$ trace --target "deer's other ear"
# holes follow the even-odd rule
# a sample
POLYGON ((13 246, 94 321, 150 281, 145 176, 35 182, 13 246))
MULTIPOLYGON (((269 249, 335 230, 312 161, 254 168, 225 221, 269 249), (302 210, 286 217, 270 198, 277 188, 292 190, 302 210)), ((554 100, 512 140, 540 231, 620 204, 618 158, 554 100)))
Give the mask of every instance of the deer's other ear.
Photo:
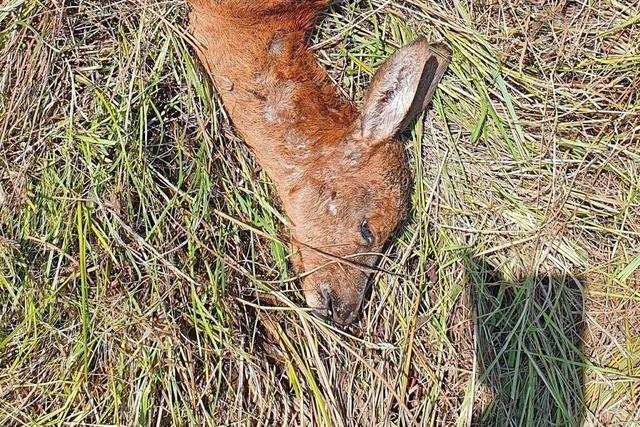
POLYGON ((411 43, 397 50, 376 72, 365 97, 360 121, 362 138, 368 139, 370 143, 386 140, 392 137, 418 115, 429 103, 442 76, 446 70, 449 62, 449 52, 443 48, 431 49, 425 38, 421 37, 411 43))

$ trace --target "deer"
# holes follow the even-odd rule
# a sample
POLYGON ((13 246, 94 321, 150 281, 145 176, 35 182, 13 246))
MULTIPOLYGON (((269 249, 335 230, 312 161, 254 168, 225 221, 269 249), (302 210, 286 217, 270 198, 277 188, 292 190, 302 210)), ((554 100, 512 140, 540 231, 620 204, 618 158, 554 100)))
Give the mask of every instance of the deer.
POLYGON ((375 272, 383 247, 404 220, 409 210, 412 178, 407 159, 397 135, 427 107, 449 63, 450 54, 444 46, 432 47, 423 36, 399 48, 378 68, 367 89, 361 109, 339 92, 326 71, 316 60, 307 39, 321 13, 333 0, 190 0, 189 27, 198 59, 209 76, 234 127, 272 182, 287 219, 290 235, 291 264, 301 277, 304 297, 313 314, 343 327, 353 323, 358 317, 371 275, 375 272))

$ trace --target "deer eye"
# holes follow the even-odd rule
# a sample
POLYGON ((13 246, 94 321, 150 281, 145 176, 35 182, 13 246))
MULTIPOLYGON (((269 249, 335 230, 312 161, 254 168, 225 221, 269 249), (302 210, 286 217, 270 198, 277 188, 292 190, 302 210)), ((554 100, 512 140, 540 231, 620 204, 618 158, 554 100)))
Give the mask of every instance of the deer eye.
POLYGON ((360 226, 360 232, 363 239, 367 246, 372 246, 375 240, 375 237, 369 226, 368 221, 365 219, 360 226))

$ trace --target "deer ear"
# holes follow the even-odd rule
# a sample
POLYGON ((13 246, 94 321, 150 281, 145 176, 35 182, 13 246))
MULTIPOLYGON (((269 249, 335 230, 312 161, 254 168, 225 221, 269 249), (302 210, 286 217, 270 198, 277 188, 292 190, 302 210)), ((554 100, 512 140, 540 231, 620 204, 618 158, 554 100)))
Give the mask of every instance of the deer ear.
POLYGON ((362 138, 366 139, 373 143, 386 140, 392 137, 418 115, 429 103, 435 91, 437 85, 448 66, 450 53, 443 48, 431 49, 425 38, 421 37, 411 43, 397 50, 376 72, 365 97, 360 120, 362 138))

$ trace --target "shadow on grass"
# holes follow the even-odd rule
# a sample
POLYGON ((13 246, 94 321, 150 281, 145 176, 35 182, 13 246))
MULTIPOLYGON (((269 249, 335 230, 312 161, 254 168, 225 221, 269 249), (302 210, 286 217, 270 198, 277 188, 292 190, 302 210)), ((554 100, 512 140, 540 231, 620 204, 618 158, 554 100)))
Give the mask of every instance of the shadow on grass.
POLYGON ((584 304, 583 287, 579 280, 566 276, 531 276, 511 282, 504 280, 485 260, 475 260, 468 263, 468 267, 475 314, 476 351, 479 362, 478 381, 489 386, 492 392, 492 401, 483 410, 475 414, 474 426, 559 426, 576 427, 581 426, 584 418, 583 389, 583 361, 581 349, 581 336, 584 324, 584 304))

